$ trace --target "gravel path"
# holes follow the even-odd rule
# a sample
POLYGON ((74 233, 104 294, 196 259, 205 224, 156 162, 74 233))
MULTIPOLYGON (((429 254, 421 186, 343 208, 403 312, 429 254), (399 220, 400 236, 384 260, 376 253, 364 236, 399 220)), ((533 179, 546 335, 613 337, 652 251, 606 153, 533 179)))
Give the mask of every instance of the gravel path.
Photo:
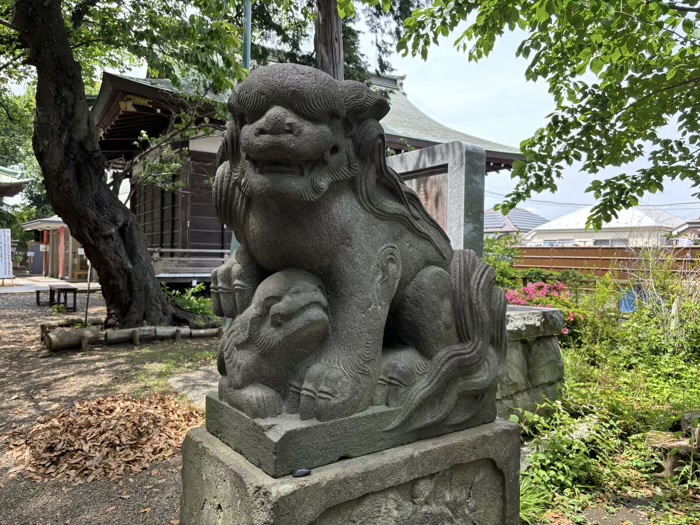
MULTIPOLYGON (((144 391, 143 371, 163 357, 209 356, 216 349, 216 341, 202 340, 177 345, 164 343, 136 349, 129 347, 102 347, 85 352, 67 351, 52 354, 47 352, 39 340, 39 325, 42 320, 58 319, 47 306, 36 307, 34 294, 0 294, 0 400, 0 435, 19 427, 33 424, 37 419, 72 406, 75 402, 122 392, 133 393, 144 391)), ((100 480, 80 485, 73 485, 58 481, 34 482, 20 476, 12 477, 11 469, 16 466, 4 443, 0 442, 0 525, 171 525, 177 523, 181 485, 179 456, 168 461, 152 465, 150 470, 116 482, 100 480)), ((104 300, 98 295, 90 298, 90 315, 104 316, 104 300)), ((85 295, 78 295, 78 312, 84 311, 85 295)))

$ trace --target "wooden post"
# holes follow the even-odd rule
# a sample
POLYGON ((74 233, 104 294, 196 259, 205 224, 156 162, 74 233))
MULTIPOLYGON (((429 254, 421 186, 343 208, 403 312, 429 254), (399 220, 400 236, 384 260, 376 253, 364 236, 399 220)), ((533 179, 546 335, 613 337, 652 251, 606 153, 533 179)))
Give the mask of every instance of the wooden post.
POLYGON ((338 13, 337 0, 316 0, 316 15, 314 45, 317 68, 327 73, 337 80, 344 80, 344 57, 342 33, 342 22, 338 13))
POLYGON ((59 232, 59 244, 58 248, 59 252, 59 270, 58 275, 59 279, 64 279, 65 277, 65 227, 61 226, 59 232))
POLYGON ((67 251, 68 259, 68 265, 67 276, 70 280, 73 276, 73 239, 71 235, 68 235, 68 247, 67 251))
MULTIPOLYGON (((49 253, 50 252, 46 251, 42 253, 44 257, 43 272, 45 278, 49 275, 49 253)), ((48 248, 50 244, 49 230, 43 230, 43 242, 48 248)))

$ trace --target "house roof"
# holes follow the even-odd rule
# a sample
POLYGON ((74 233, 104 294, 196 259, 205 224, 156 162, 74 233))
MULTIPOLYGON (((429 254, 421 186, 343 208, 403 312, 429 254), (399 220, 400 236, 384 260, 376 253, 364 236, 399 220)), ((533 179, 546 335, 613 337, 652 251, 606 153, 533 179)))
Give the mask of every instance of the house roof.
MULTIPOLYGON (((661 209, 651 206, 639 206, 619 211, 618 217, 603 225, 603 230, 655 229, 672 230, 682 225, 685 221, 661 209)), ((586 230, 586 221, 591 212, 593 206, 588 206, 534 228, 528 236, 531 236, 538 232, 555 231, 577 231, 582 232, 586 230)))
POLYGON ((372 79, 373 84, 388 96, 391 108, 389 112, 380 122, 384 129, 388 139, 401 140, 413 145, 421 147, 456 141, 460 141, 481 146, 486 152, 488 157, 497 157, 512 161, 521 158, 519 149, 468 134, 448 127, 429 117, 411 102, 403 91, 401 83, 404 77, 394 76, 382 76, 374 75, 372 79))
MULTIPOLYGON (((102 133, 101 150, 108 160, 123 157, 128 158, 138 149, 132 145, 142 128, 152 137, 163 131, 168 123, 168 107, 172 107, 181 94, 197 95, 194 84, 183 83, 178 89, 168 80, 162 79, 138 78, 104 72, 102 85, 92 110, 93 117, 102 133)), ((518 149, 454 130, 436 121, 418 109, 403 92, 401 86, 404 77, 393 75, 374 75, 371 80, 377 90, 388 96, 391 107, 390 111, 380 122, 387 136, 387 142, 404 143, 418 148, 456 141, 460 141, 484 147, 487 158, 487 172, 505 168, 510 169, 514 160, 522 158, 518 149)), ((204 98, 211 102, 226 102, 227 94, 211 94, 204 98)))
POLYGON ((32 221, 30 221, 21 225, 24 231, 41 230, 52 230, 67 226, 60 217, 56 215, 50 217, 37 219, 32 221))
POLYGON ((22 172, 11 168, 0 167, 0 198, 11 197, 17 195, 24 189, 26 182, 20 179, 22 172))
POLYGON ((690 229, 700 229, 700 217, 693 219, 689 219, 674 230, 673 230, 672 234, 680 234, 690 229))
MULTIPOLYGON (((100 146, 103 155, 110 161, 123 158, 127 160, 142 150, 134 144, 142 130, 150 136, 158 136, 166 130, 170 123, 170 117, 173 112, 186 107, 186 101, 182 94, 195 95, 196 91, 193 84, 184 83, 179 90, 168 80, 138 78, 104 72, 100 91, 95 100, 91 113, 101 135, 100 146)), ((225 95, 210 94, 204 97, 204 103, 200 116, 203 120, 206 116, 212 122, 219 123, 223 129, 224 122, 217 119, 213 101, 225 101, 225 95)))
POLYGON ((500 211, 489 209, 484 212, 484 233, 515 233, 519 232, 526 233, 535 228, 547 222, 547 219, 523 209, 515 208, 509 212, 508 216, 504 216, 500 211))

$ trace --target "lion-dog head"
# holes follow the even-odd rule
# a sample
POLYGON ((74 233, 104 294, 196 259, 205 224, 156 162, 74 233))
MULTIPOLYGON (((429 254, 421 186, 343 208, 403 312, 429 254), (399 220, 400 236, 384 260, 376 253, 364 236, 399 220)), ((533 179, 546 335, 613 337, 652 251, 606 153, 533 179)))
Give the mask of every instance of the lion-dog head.
POLYGON ((417 197, 386 164, 383 127, 378 123, 389 111, 388 101, 364 84, 354 81, 338 81, 320 70, 296 64, 275 64, 254 70, 246 80, 237 86, 228 103, 232 119, 227 127, 218 156, 218 168, 213 190, 217 214, 234 232, 239 241, 245 240, 245 227, 250 199, 257 198, 303 203, 318 201, 333 183, 351 180, 356 197, 369 212, 383 218, 400 220, 416 233, 434 243, 442 253, 449 251, 449 239, 424 208, 417 197))

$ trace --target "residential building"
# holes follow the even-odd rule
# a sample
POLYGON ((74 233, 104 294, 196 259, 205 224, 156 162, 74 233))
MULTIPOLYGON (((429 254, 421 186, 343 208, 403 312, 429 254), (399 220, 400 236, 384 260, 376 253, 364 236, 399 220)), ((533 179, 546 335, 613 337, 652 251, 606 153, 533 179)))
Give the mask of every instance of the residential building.
POLYGON ((592 205, 578 210, 536 227, 527 234, 524 239, 529 246, 607 246, 634 247, 667 246, 674 230, 683 224, 684 220, 656 207, 650 206, 639 206, 617 212, 618 216, 606 223, 599 232, 585 226, 592 209, 592 205))
POLYGON ((506 215, 499 211, 492 209, 484 211, 484 235, 491 237, 501 237, 507 235, 513 235, 522 236, 537 227, 547 222, 547 219, 529 211, 519 208, 515 208, 506 215))

